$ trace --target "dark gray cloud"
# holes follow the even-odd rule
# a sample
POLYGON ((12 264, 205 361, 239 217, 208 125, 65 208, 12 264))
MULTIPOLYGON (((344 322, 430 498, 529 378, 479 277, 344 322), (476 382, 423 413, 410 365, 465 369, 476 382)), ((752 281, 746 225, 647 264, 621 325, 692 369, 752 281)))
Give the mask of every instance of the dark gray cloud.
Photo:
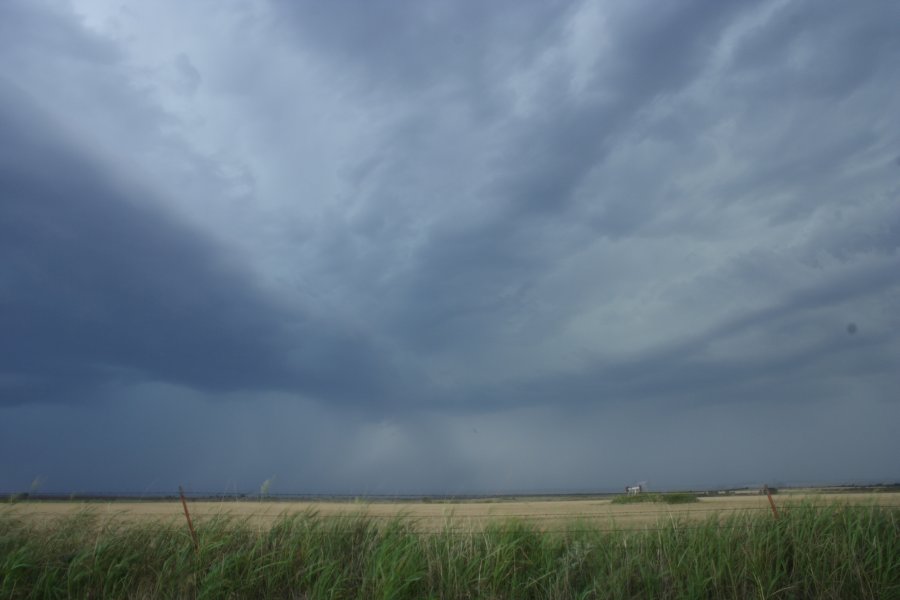
POLYGON ((167 381, 210 390, 287 389, 344 397, 358 385, 371 390, 378 380, 368 341, 336 325, 319 324, 297 307, 292 310, 264 296, 256 283, 222 249, 148 204, 140 187, 118 184, 59 137, 45 116, 28 108, 28 98, 7 85, 0 89, 0 134, 5 142, 0 154, 0 251, 3 276, 2 313, 2 402, 14 403, 38 400, 75 401, 88 397, 97 386, 114 381, 167 381), (354 378, 344 377, 345 370, 352 370, 354 378))
POLYGON ((897 98, 899 21, 891 3, 735 3, 477 2, 171 3, 124 7, 84 0, 65 4, 10 2, 0 8, 0 315, 4 453, 23 445, 0 488, 43 473, 60 489, 190 484, 252 488, 275 472, 285 491, 445 492, 620 487, 620 479, 653 479, 664 485, 708 485, 776 478, 801 481, 900 476, 887 457, 899 450, 887 424, 899 410, 889 385, 899 359, 900 235, 897 98), (89 476, 58 456, 69 453, 85 464, 112 450, 124 457, 103 476, 89 476), (207 424, 202 435, 168 421, 180 413, 207 424), (622 444, 635 436, 651 439, 623 457, 622 444), (59 442, 42 446, 41 422, 59 442), (831 450, 837 431, 853 449, 831 450), (170 449, 152 448, 159 434, 173 440, 170 449), (79 431, 94 431, 91 444, 80 448, 79 431))

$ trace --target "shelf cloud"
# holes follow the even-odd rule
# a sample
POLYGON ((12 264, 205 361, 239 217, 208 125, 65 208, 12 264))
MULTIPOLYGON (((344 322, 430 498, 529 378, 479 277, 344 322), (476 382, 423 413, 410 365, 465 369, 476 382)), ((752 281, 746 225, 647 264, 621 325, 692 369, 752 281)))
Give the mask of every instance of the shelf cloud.
POLYGON ((274 492, 421 493, 606 490, 644 479, 661 487, 899 479, 896 378, 900 350, 900 122, 896 84, 900 76, 900 14, 892 2, 630 3, 593 2, 158 2, 133 5, 97 0, 11 2, 0 5, 0 489, 20 490, 40 475, 47 491, 165 491, 182 482, 200 491, 253 490, 276 472, 274 492))

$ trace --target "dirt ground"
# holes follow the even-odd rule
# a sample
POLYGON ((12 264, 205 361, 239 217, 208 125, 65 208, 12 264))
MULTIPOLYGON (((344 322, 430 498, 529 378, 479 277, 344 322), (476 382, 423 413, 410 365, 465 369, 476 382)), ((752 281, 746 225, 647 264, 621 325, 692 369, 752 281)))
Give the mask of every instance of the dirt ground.
MULTIPOLYGON (((401 518, 410 520, 423 530, 433 531, 447 527, 476 531, 492 521, 511 519, 525 520, 547 530, 561 529, 581 522, 607 529, 656 527, 680 520, 701 520, 714 515, 722 518, 743 512, 770 511, 767 497, 755 495, 703 497, 696 503, 677 505, 651 503, 616 505, 608 499, 548 499, 499 501, 363 503, 359 502, 327 502, 187 501, 195 524, 223 514, 265 529, 280 516, 313 511, 323 516, 351 517, 362 514, 375 518, 401 518)), ((96 514, 101 522, 131 522, 152 520, 175 521, 184 519, 182 505, 176 501, 109 502, 39 501, 10 504, 0 509, 0 514, 9 514, 50 525, 60 517, 87 510, 96 514)), ((799 502, 865 504, 900 507, 900 493, 875 493, 827 494, 785 493, 774 496, 779 511, 799 502)))

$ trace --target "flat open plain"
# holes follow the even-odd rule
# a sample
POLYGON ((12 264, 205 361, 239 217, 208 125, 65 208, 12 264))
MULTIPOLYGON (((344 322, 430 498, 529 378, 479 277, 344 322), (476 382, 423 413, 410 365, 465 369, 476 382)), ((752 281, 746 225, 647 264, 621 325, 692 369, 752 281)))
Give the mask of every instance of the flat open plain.
MULTIPOLYGON (((362 515, 378 519, 404 518, 409 520, 424 531, 436 531, 447 527, 463 530, 478 530, 489 522, 516 519, 526 521, 546 530, 562 529, 580 522, 610 529, 655 527, 673 520, 702 520, 714 515, 724 518, 734 514, 770 511, 767 497, 756 495, 701 497, 698 503, 671 505, 657 503, 613 505, 610 499, 536 499, 446 502, 399 502, 275 501, 187 501, 195 524, 220 516, 228 516, 264 528, 281 516, 314 512, 322 516, 345 518, 362 515)), ((118 523, 184 520, 183 509, 179 501, 138 501, 87 502, 67 501, 23 501, 0 508, 0 513, 32 520, 37 524, 51 525, 60 518, 88 510, 97 516, 99 523, 118 523)), ((900 493, 789 493, 775 495, 778 510, 790 510, 791 505, 803 502, 819 504, 844 503, 900 507, 900 493)))

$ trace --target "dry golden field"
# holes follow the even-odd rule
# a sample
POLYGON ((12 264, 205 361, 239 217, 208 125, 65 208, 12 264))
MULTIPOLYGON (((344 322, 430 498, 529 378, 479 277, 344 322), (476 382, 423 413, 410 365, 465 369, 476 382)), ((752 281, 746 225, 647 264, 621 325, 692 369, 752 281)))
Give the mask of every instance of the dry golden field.
MULTIPOLYGON (((767 498, 758 494, 712 497, 701 497, 698 503, 674 505, 651 503, 615 505, 608 499, 536 499, 446 502, 393 502, 281 501, 269 502, 247 501, 187 501, 194 523, 225 515, 265 528, 281 516, 313 511, 322 516, 350 517, 358 515, 389 519, 398 517, 411 520, 423 530, 432 531, 450 527, 455 529, 476 530, 493 521, 519 518, 545 529, 560 529, 579 521, 610 529, 654 527, 671 520, 701 520, 714 515, 723 517, 742 512, 770 511, 767 498)), ((177 501, 151 501, 129 502, 26 501, 7 505, 0 511, 40 523, 51 524, 59 518, 86 510, 96 514, 100 523, 157 520, 184 520, 182 505, 177 501)), ((774 496, 778 510, 790 510, 790 506, 798 502, 864 504, 900 507, 900 493, 807 493, 787 492, 774 496)))

